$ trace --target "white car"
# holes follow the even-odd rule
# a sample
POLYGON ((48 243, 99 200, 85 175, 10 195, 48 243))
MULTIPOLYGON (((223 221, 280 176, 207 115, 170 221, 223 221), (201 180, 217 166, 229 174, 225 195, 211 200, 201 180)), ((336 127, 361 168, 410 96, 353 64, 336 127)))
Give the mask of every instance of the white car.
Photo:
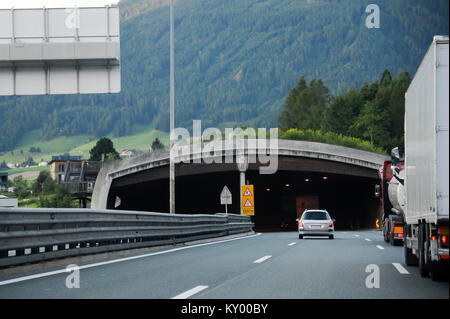
POLYGON ((303 236, 327 236, 331 239, 334 239, 334 224, 335 220, 330 217, 329 213, 325 210, 319 210, 316 209, 312 210, 305 210, 301 218, 298 222, 299 239, 303 239, 303 236))

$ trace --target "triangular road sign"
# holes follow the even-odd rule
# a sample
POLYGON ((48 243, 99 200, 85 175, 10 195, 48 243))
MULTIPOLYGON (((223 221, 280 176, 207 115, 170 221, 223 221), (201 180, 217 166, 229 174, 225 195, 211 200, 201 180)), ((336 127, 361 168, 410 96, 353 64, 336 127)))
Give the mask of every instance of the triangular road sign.
POLYGON ((253 206, 249 199, 247 199, 244 205, 244 207, 253 207, 253 206))
POLYGON ((243 196, 252 196, 252 194, 248 188, 246 188, 246 189, 243 196))

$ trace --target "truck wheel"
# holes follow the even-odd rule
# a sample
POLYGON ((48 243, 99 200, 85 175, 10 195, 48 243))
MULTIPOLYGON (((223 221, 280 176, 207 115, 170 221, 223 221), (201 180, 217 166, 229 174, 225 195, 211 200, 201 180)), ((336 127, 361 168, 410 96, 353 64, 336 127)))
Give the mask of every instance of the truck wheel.
POLYGON ((412 249, 408 248, 405 241, 404 245, 405 263, 408 266, 418 266, 418 258, 412 253, 412 249))
POLYGON ((393 234, 390 234, 389 239, 390 244, 393 246, 397 245, 395 243, 395 239, 393 234))
POLYGON ((389 242, 389 229, 388 224, 386 221, 383 228, 384 241, 387 242, 389 242))
POLYGON ((425 256, 426 250, 425 252, 424 235, 424 224, 420 224, 419 226, 418 237, 418 251, 419 257, 418 255, 419 272, 422 278, 423 277, 428 277, 429 275, 429 271, 426 266, 425 261, 425 256))
POLYGON ((442 278, 442 274, 438 266, 437 265, 433 265, 431 270, 430 272, 430 276, 432 281, 440 281, 444 278, 442 278))

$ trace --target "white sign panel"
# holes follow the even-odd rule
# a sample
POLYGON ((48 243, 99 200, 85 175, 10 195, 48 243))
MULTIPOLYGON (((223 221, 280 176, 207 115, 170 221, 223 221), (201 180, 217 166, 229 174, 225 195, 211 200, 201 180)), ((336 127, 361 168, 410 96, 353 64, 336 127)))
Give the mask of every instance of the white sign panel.
POLYGON ((0 9, 0 95, 76 94, 101 93, 119 93, 121 89, 120 76, 120 24, 119 9, 117 5, 100 7, 50 8, 18 8, 0 9))
POLYGON ((220 196, 221 200, 221 205, 231 205, 232 203, 232 195, 227 186, 225 186, 222 191, 220 196))

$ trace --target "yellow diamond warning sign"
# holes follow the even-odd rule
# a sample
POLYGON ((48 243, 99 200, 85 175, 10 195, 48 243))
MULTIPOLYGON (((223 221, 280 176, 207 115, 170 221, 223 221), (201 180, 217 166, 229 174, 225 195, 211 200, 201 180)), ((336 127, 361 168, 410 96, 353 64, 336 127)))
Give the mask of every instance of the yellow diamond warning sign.
POLYGON ((254 186, 252 185, 244 185, 246 186, 242 186, 242 204, 241 202, 242 207, 242 211, 243 215, 253 215, 255 214, 254 203, 254 186))

